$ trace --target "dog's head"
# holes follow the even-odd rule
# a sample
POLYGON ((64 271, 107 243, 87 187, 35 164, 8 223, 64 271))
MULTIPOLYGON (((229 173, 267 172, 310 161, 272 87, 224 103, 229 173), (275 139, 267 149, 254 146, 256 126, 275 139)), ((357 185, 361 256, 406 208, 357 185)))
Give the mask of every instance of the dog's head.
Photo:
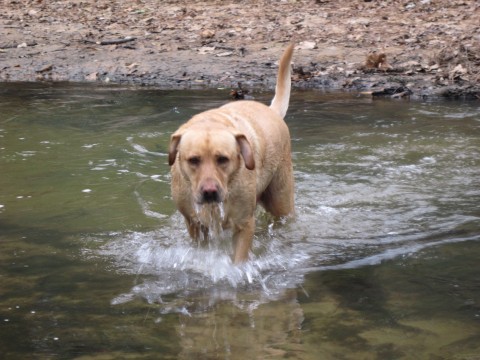
POLYGON ((233 178, 242 166, 251 171, 255 168, 254 156, 249 142, 244 134, 236 133, 227 129, 213 129, 196 127, 183 130, 181 128, 171 136, 169 151, 169 165, 173 166, 176 161, 184 178, 190 182, 195 202, 199 204, 219 202, 223 202, 227 194, 229 181, 233 178))

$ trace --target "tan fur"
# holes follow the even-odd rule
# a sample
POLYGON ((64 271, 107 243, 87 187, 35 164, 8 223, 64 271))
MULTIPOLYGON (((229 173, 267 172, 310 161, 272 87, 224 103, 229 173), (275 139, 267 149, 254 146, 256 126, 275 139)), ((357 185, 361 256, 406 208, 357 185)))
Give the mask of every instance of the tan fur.
POLYGON ((178 129, 171 137, 169 152, 169 163, 171 167, 172 181, 171 186, 173 199, 177 207, 184 217, 191 237, 199 241, 212 233, 212 228, 220 224, 224 228, 231 228, 233 232, 234 248, 234 263, 247 261, 255 229, 254 211, 258 202, 269 212, 275 216, 284 216, 294 213, 294 184, 291 158, 289 129, 283 119, 288 107, 291 86, 290 69, 293 48, 291 44, 286 50, 280 61, 275 96, 270 107, 254 101, 238 101, 196 115, 178 129), (223 211, 219 210, 223 205, 223 211))

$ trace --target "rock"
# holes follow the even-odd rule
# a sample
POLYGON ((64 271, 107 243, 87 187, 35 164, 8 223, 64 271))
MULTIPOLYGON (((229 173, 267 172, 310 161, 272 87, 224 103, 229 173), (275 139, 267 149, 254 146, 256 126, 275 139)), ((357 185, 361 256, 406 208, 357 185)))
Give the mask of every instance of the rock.
POLYGON ((307 50, 316 49, 317 47, 316 42, 314 41, 302 41, 304 42, 300 42, 295 48, 297 50, 307 50))
POLYGON ((200 37, 203 39, 210 39, 214 37, 215 35, 215 31, 210 29, 206 29, 201 32, 200 37))

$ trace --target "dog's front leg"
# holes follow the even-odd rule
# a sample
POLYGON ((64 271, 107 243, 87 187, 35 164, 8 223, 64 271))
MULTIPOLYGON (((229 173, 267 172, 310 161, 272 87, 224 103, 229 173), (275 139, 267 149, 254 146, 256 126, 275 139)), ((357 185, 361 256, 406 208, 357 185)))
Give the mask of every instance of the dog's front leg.
POLYGON ((188 217, 185 217, 185 220, 190 237, 198 244, 200 244, 208 239, 208 228, 204 227, 199 222, 192 219, 188 217))
POLYGON ((240 226, 237 225, 234 230, 233 236, 234 248, 235 246, 234 255, 234 263, 239 264, 247 261, 253 238, 255 227, 255 221, 254 217, 252 217, 240 226))

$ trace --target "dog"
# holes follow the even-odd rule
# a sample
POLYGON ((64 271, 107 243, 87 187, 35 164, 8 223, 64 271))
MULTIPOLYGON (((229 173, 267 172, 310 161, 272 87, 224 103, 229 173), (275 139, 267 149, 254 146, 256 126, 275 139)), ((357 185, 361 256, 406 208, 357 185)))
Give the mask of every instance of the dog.
POLYGON ((169 147, 168 160, 171 167, 171 188, 172 196, 177 208, 184 217, 191 238, 198 241, 207 239, 213 234, 213 228, 231 229, 233 234, 233 262, 238 265, 248 260, 255 229, 255 210, 258 203, 276 218, 294 214, 294 183, 289 129, 283 119, 288 109, 291 87, 291 61, 293 53, 293 45, 289 45, 280 59, 275 94, 270 106, 251 100, 231 102, 221 107, 206 111, 194 116, 171 135, 169 147))

